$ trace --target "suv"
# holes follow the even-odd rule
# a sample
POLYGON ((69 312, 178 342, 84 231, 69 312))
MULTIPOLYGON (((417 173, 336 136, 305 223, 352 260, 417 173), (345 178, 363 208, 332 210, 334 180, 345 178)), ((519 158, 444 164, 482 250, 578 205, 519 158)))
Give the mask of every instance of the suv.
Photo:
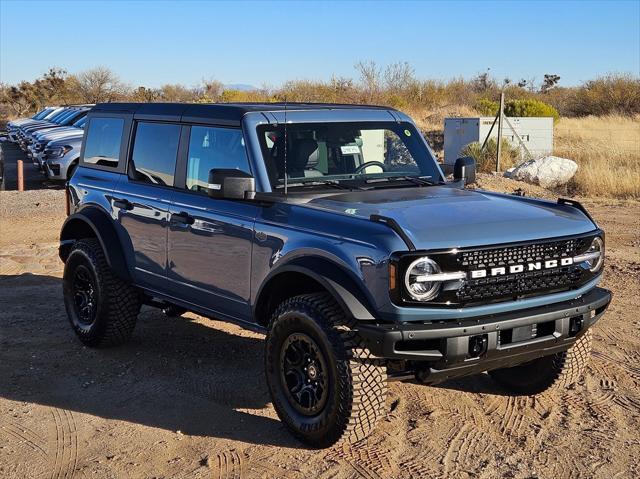
POLYGON ((61 230, 60 257, 64 261, 63 298, 71 325, 82 342, 90 347, 124 343, 131 335, 142 303, 158 307, 175 316, 190 311, 266 331, 265 365, 267 382, 276 412, 297 437, 316 448, 365 438, 386 411, 387 378, 415 378, 427 384, 485 371, 512 394, 533 394, 574 384, 584 369, 591 351, 591 326, 601 317, 611 300, 611 292, 599 288, 604 258, 604 233, 580 204, 569 200, 551 201, 464 189, 464 184, 475 180, 475 165, 469 157, 457 160, 453 180, 447 182, 427 143, 408 116, 387 107, 276 103, 272 104, 99 104, 89 112, 79 164, 67 188, 69 215, 61 230))

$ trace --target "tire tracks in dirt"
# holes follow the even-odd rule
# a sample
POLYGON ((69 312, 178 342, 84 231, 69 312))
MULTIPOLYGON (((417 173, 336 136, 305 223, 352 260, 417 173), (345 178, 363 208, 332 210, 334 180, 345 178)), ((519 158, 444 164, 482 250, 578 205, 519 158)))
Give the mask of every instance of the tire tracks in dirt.
POLYGON ((55 452, 50 479, 70 479, 74 476, 78 463, 78 442, 76 422, 72 412, 65 409, 52 408, 51 413, 54 419, 55 427, 55 452))
POLYGON ((4 435, 11 437, 19 443, 24 445, 32 450, 46 460, 48 456, 46 449, 46 440, 41 438, 36 432, 25 426, 12 421, 0 421, 0 432, 4 433, 4 435))

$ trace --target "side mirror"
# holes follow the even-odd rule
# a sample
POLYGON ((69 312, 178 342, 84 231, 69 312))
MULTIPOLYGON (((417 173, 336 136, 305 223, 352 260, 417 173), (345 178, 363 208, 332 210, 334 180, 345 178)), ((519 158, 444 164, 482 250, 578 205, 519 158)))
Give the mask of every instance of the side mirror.
POLYGON ((454 181, 463 181, 465 185, 468 184, 475 183, 476 179, 476 165, 475 160, 471 157, 461 157, 456 160, 454 167, 454 181))
POLYGON ((244 199, 251 198, 255 192, 255 179, 249 174, 240 170, 234 169, 211 169, 209 173, 208 186, 208 194, 210 198, 239 199, 244 199))

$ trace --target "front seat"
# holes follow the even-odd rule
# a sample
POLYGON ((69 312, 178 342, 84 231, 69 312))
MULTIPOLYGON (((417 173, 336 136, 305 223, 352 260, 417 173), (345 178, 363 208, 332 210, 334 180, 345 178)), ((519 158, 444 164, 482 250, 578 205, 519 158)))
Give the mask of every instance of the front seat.
POLYGON ((291 156, 291 160, 288 165, 288 177, 310 177, 323 176, 322 172, 316 169, 318 162, 318 144, 316 140, 308 138, 295 140, 293 143, 293 153, 291 156))

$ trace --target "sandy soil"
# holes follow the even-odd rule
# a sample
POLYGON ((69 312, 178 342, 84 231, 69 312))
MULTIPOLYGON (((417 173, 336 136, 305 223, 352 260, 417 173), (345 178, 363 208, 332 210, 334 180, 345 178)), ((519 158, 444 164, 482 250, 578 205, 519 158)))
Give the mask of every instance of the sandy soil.
MULTIPOLYGON (((509 397, 484 374, 431 387, 410 383, 391 383, 387 416, 367 441, 356 445, 317 451, 305 449, 288 434, 271 407, 263 374, 263 336, 191 314, 181 319, 168 319, 153 309, 144 309, 130 345, 105 351, 83 348, 69 328, 61 299, 61 265, 56 254, 57 233, 63 217, 63 192, 37 190, 24 193, 0 192, 0 477, 5 478, 255 478, 375 478, 480 477, 535 478, 582 477, 625 478, 640 477, 640 319, 638 315, 640 283, 640 202, 587 201, 587 205, 607 232, 608 261, 604 285, 614 290, 615 299, 608 313, 595 327, 595 344, 591 364, 583 381, 574 390, 537 397, 509 397)), ((480 183, 502 191, 512 191, 523 184, 486 177, 480 183)))

